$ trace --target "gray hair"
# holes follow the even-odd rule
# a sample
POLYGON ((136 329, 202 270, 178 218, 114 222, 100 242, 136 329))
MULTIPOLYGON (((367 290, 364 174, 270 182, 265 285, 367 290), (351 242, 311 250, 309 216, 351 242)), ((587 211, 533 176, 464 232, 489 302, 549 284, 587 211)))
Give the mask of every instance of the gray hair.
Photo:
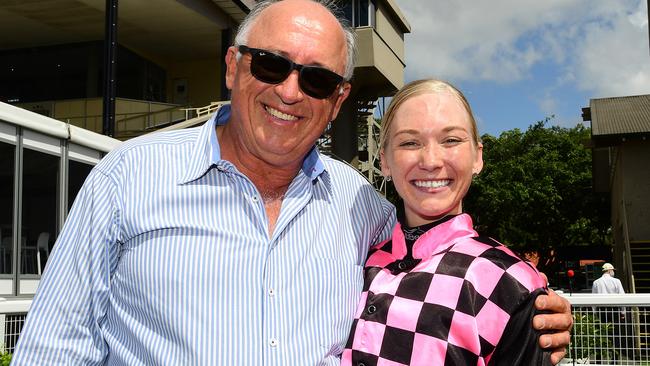
MULTIPOLYGON (((349 23, 341 14, 335 0, 310 0, 319 4, 329 11, 338 21, 346 38, 346 65, 343 77, 348 81, 352 78, 354 70, 354 66, 356 59, 357 48, 356 41, 356 33, 349 23)), ((257 3, 241 23, 238 28, 234 42, 234 46, 247 45, 250 30, 261 13, 272 4, 282 1, 283 0, 264 0, 257 3)))

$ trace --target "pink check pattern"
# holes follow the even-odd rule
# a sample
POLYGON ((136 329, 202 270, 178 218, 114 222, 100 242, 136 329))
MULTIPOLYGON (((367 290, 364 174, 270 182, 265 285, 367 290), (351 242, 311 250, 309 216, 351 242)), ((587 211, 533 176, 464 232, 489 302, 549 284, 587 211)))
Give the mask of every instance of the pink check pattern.
POLYGON ((408 256, 403 232, 398 224, 394 231, 392 239, 375 246, 371 251, 366 264, 364 289, 347 344, 342 356, 342 365, 388 366, 409 365, 487 365, 505 330, 511 317, 520 305, 528 301, 535 291, 545 287, 545 283, 531 264, 520 259, 506 247, 492 239, 480 237, 472 228, 472 219, 464 213, 432 228, 414 242, 412 256, 408 256))

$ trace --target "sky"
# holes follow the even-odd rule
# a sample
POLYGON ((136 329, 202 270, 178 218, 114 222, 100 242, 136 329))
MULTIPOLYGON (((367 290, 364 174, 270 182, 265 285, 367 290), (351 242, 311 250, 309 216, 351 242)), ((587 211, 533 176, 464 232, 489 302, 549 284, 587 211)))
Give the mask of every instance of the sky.
POLYGON ((648 13, 646 0, 501 0, 479 1, 455 0, 396 0, 411 27, 411 33, 405 35, 405 82, 430 77, 446 80, 460 88, 469 100, 478 123, 479 133, 497 136, 504 131, 514 129, 526 130, 531 124, 552 116, 548 125, 572 127, 579 123, 590 126, 589 122, 582 122, 581 108, 588 106, 590 99, 607 97, 650 94, 650 49, 648 37, 648 13))

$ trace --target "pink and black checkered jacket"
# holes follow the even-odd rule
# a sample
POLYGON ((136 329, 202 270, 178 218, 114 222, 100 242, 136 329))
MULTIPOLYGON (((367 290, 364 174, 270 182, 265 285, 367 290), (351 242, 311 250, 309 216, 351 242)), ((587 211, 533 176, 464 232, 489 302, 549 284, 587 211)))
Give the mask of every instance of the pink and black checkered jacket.
POLYGON ((342 365, 391 365, 550 365, 549 353, 541 350, 537 344, 538 333, 532 329, 532 318, 535 313, 533 304, 536 296, 545 291, 545 283, 534 267, 519 258, 503 245, 492 239, 481 237, 473 230, 470 215, 462 214, 438 224, 423 234, 408 248, 400 224, 394 229, 392 239, 373 247, 366 263, 364 288, 347 344, 342 356, 342 365))

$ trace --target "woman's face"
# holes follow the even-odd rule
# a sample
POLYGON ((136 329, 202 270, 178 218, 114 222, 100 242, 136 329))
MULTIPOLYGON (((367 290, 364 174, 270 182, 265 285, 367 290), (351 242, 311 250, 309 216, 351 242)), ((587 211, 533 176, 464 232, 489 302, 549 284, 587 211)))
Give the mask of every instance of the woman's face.
POLYGON ((448 92, 431 93, 416 95, 407 100, 397 109, 387 135, 387 143, 381 153, 382 172, 386 176, 391 176, 397 191, 404 201, 407 225, 416 226, 431 222, 450 214, 458 214, 462 212, 462 201, 471 183, 473 173, 478 173, 482 168, 482 144, 477 145, 473 140, 473 131, 468 113, 457 98, 448 92))

